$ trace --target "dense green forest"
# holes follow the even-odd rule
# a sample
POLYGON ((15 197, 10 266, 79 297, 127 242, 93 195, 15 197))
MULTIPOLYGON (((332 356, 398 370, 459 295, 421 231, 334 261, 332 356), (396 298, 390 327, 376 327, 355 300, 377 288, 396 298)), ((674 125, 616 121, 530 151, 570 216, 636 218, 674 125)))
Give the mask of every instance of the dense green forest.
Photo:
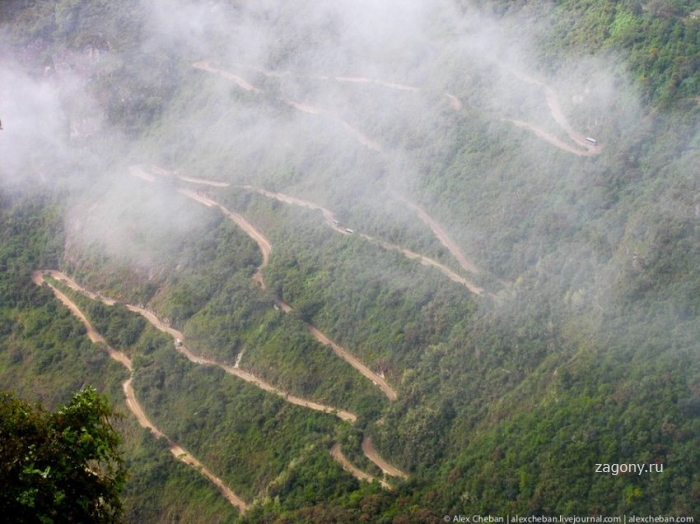
POLYGON ((700 4, 691 0, 636 0, 341 2, 157 1, 11 0, 0 3, 0 233, 0 390, 54 411, 90 384, 124 417, 114 419, 128 476, 121 497, 126 522, 443 522, 443 515, 650 515, 700 518, 700 179, 700 4), (244 512, 232 506, 212 480, 171 454, 172 442, 183 447, 248 505, 244 512), (164 438, 139 425, 122 387, 129 377, 142 410, 164 438), (69 298, 106 342, 91 342, 85 324, 58 299, 54 289, 69 298), (645 464, 645 473, 596 473, 600 464, 645 464), (41 287, 31 280, 36 270, 60 270, 84 288, 45 274, 41 287), (107 345, 130 358, 133 372, 108 357, 107 345), (339 449, 355 471, 330 452, 339 449))

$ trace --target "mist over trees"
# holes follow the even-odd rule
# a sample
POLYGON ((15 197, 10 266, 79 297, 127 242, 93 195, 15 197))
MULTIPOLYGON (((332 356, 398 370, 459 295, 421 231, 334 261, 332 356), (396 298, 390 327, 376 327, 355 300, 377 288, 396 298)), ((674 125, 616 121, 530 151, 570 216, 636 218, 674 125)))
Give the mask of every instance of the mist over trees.
POLYGON ((700 13, 692 1, 421 1, 154 1, 10 0, 0 6, 0 388, 55 409, 89 382, 126 416, 116 423, 129 472, 122 499, 127 521, 356 522, 429 522, 465 512, 499 515, 691 515, 700 505, 699 446, 700 236, 700 13), (132 358, 135 394, 156 426, 186 448, 250 505, 243 515, 225 501, 215 484, 173 458, 165 442, 138 425, 124 399, 125 371, 86 337, 85 327, 31 275, 41 269, 59 269, 96 295, 91 298, 55 280, 111 346, 132 358), (297 405, 226 372, 225 365, 251 374, 289 395, 352 412, 355 423, 297 405), (133 307, 143 307, 182 333, 188 350, 221 366, 195 364, 133 307), (664 464, 664 472, 614 476, 594 472, 598 463, 664 464), (314 335, 314 329, 353 356, 397 392, 393 401, 328 343, 314 335), (361 481, 330 454, 337 444, 353 466, 392 487, 361 481), (408 477, 386 475, 366 451, 368 436, 378 454, 408 477), (235 213, 270 244, 270 252, 235 220, 235 213))

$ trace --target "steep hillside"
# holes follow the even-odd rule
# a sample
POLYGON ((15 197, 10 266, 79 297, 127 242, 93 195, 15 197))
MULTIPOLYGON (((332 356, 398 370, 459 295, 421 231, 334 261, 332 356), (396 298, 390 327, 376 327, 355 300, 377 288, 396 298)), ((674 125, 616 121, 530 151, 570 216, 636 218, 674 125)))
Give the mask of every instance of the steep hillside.
POLYGON ((700 504, 700 418, 700 178, 700 17, 693 2, 451 2, 267 2, 170 0, 113 2, 11 0, 0 5, 0 68, 8 81, 0 86, 0 387, 55 407, 86 382, 105 392, 126 418, 119 423, 131 476, 123 497, 129 522, 441 522, 444 515, 693 516, 700 504), (107 346, 133 363, 129 370, 109 358, 107 346), (618 464, 646 465, 642 474, 609 469, 618 464))

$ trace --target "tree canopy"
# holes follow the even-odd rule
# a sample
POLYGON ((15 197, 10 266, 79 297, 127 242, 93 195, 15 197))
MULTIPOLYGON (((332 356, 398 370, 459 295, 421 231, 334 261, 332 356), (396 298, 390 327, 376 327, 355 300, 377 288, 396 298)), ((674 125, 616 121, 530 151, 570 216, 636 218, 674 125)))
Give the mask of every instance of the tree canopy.
POLYGON ((51 412, 23 401, 6 392, 0 393, 0 483, 4 488, 0 492, 0 513, 17 523, 102 522, 120 522, 123 511, 119 494, 127 478, 119 448, 120 438, 108 419, 115 416, 106 399, 89 386, 75 393, 68 405, 51 412))

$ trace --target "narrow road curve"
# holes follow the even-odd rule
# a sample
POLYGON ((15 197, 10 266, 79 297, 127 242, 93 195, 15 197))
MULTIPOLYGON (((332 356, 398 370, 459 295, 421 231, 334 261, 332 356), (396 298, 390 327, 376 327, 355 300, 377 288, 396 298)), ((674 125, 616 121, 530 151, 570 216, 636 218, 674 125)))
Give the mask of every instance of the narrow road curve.
POLYGON ((593 153, 589 151, 585 151, 578 148, 573 145, 568 143, 536 126, 520 120, 507 120, 518 127, 527 129, 531 131, 540 138, 563 150, 579 156, 591 156, 598 153, 593 153))
MULTIPOLYGON (((430 258, 393 244, 378 239, 365 234, 360 234, 361 237, 386 249, 397 251, 403 254, 408 258, 420 261, 421 264, 436 268, 449 278, 454 281, 463 285, 472 292, 478 295, 482 295, 484 290, 468 280, 460 276, 442 264, 430 258)), ((266 197, 271 198, 290 204, 321 211, 327 224, 335 231, 345 235, 349 234, 346 229, 340 226, 333 212, 317 204, 288 195, 276 192, 272 192, 261 188, 249 185, 243 186, 243 188, 256 192, 266 197)))
POLYGON ((453 240, 449 236, 435 219, 429 215, 426 211, 416 204, 403 197, 397 197, 406 204, 409 208, 413 209, 424 222, 428 225, 439 240, 444 245, 457 261, 464 270, 478 275, 479 269, 467 259, 453 240))
POLYGON ((32 277, 33 282, 39 286, 45 283, 49 286, 54 294, 71 312, 75 316, 84 324, 89 339, 94 343, 102 344, 105 346, 109 356, 123 365, 131 372, 132 370, 132 364, 129 358, 124 354, 114 349, 108 345, 106 341, 94 328, 83 313, 73 301, 49 282, 43 279, 46 273, 58 280, 62 281, 74 290, 77 284, 58 271, 46 271, 38 270, 33 272, 32 277))
POLYGON ((309 330, 314 337, 321 343, 330 347, 335 354, 342 358, 363 375, 369 379, 392 401, 397 400, 397 393, 383 378, 372 371, 365 365, 355 357, 330 339, 315 327, 310 324, 307 324, 309 330))
MULTIPOLYGON (((170 439, 166 435, 150 422, 136 398, 132 385, 133 375, 123 383, 127 406, 132 412, 142 427, 146 428, 157 438, 163 438, 167 440, 171 452, 175 458, 192 467, 208 478, 220 491, 228 501, 242 513, 246 512, 247 504, 231 490, 217 477, 210 472, 203 464, 190 454, 186 450, 170 439)), ((107 349, 109 356, 123 365, 133 374, 132 363, 127 356, 108 345, 103 337, 96 331, 76 304, 49 282, 43 279, 45 274, 49 274, 53 277, 64 282, 73 289, 85 294, 96 300, 102 300, 98 295, 88 292, 60 272, 51 270, 40 271, 33 271, 32 280, 39 286, 45 283, 51 289, 54 294, 85 326, 88 336, 92 342, 103 344, 107 349)), ((110 300, 112 306, 115 301, 110 300)))
MULTIPOLYGON (((378 479, 361 470, 349 461, 346 456, 342 453, 340 444, 336 443, 331 449, 330 453, 335 460, 347 471, 359 480, 371 483, 378 479)), ((379 482, 382 487, 388 490, 393 490, 393 487, 383 479, 379 480, 379 482)))
POLYGON ((457 111, 459 111, 463 108, 461 101, 455 96, 449 93, 445 93, 445 96, 449 99, 451 107, 457 111))
MULTIPOLYGON (((367 137, 347 122, 337 117, 328 115, 320 109, 305 103, 295 101, 282 97, 278 97, 278 100, 300 111, 316 116, 322 115, 329 116, 332 120, 339 123, 349 131, 356 139, 361 144, 370 149, 380 152, 382 151, 381 146, 367 137)), ((211 73, 220 75, 232 80, 242 88, 248 91, 262 92, 260 89, 238 76, 211 66, 209 61, 203 60, 193 64, 193 67, 211 73)))
POLYGON ((55 270, 43 270, 39 271, 35 271, 34 274, 41 273, 44 275, 49 275, 71 289, 82 294, 88 298, 93 300, 100 301, 109 306, 116 304, 116 300, 100 295, 101 294, 91 292, 80 285, 62 272, 55 270))
MULTIPOLYGON (((306 326, 313 337, 322 344, 330 347, 335 354, 347 362, 364 376, 370 380, 392 401, 397 400, 398 397, 396 391, 380 376, 372 371, 364 364, 341 346, 330 339, 313 325, 305 322, 306 326)), ((276 304, 286 313, 293 311, 293 308, 288 304, 280 299, 276 299, 276 304)))
POLYGON ((193 67, 205 71, 215 74, 218 74, 226 78, 234 81, 238 86, 247 91, 260 92, 262 91, 260 89, 241 78, 229 72, 214 68, 208 61, 200 61, 193 64, 193 67))
MULTIPOLYGON (((534 125, 520 120, 503 119, 519 127, 525 128, 533 132, 540 138, 565 151, 581 156, 591 156, 600 154, 602 147, 587 141, 584 136, 573 129, 564 115, 559 104, 556 92, 546 84, 523 73, 512 69, 508 69, 511 73, 524 82, 539 86, 544 89, 547 103, 553 118, 579 148, 567 143, 534 125)), ((332 79, 338 82, 373 84, 397 90, 415 92, 424 91, 418 87, 366 77, 348 76, 336 76, 332 79)), ((252 66, 243 66, 269 77, 277 77, 293 75, 290 71, 280 72, 272 71, 252 66)), ((451 106, 457 111, 461 111, 462 103, 456 96, 448 92, 443 92, 444 96, 448 99, 451 106)), ((364 144, 373 149, 381 151, 378 145, 361 135, 364 144)), ((329 80, 329 76, 318 75, 309 77, 319 80, 329 80)), ((211 68, 212 73, 219 71, 211 68)), ((357 132, 352 127, 350 131, 357 132)), ((294 104, 286 100, 287 103, 294 104)), ((310 106, 305 106, 306 110, 310 106)))
MULTIPOLYGON (((253 384, 267 392, 273 393, 283 398, 289 403, 330 414, 334 414, 342 420, 353 423, 357 420, 356 414, 344 410, 303 399, 290 394, 271 385, 252 374, 241 369, 216 362, 196 355, 183 343, 184 337, 181 332, 165 324, 154 314, 144 308, 130 304, 124 304, 129 310, 142 316, 157 329, 170 335, 175 341, 179 340, 180 344, 176 346, 176 350, 182 354, 192 362, 196 364, 210 366, 217 366, 230 374, 238 377, 245 381, 253 384)), ((107 305, 112 305, 117 302, 113 299, 90 292, 62 273, 54 270, 47 272, 76 291, 92 299, 101 301, 107 305)), ((51 286, 55 293, 74 312, 88 327, 88 334, 94 342, 101 342, 106 343, 102 337, 93 329, 77 307, 73 309, 74 304, 63 294, 58 290, 51 286)), ((39 284, 43 281, 42 275, 44 271, 36 271, 33 277, 34 281, 39 284)), ((129 361, 127 368, 131 366, 129 361)), ((119 355, 124 355, 115 351, 119 355)))
POLYGON ((513 120, 511 121, 517 125, 531 129, 539 136, 556 146, 580 156, 591 156, 600 154, 602 150, 601 145, 589 143, 585 137, 576 131, 569 123, 564 114, 558 101, 558 97, 555 91, 550 87, 544 83, 519 71, 508 69, 511 73, 524 82, 541 87, 545 92, 545 97, 552 116, 557 123, 565 132, 573 142, 579 146, 584 150, 572 148, 554 137, 534 126, 523 122, 513 120), (563 147, 564 144, 569 147, 563 147))
POLYGON ((337 232, 344 234, 349 234, 345 229, 341 227, 335 217, 334 213, 327 209, 315 203, 284 194, 276 192, 269 191, 262 188, 250 185, 244 185, 243 188, 282 202, 307 208, 321 211, 328 225, 337 232))
POLYGON ((268 264, 272 247, 269 241, 251 224, 240 215, 229 210, 225 207, 217 202, 203 195, 197 193, 190 190, 180 188, 178 191, 188 197, 210 207, 217 207, 257 243, 262 253, 263 259, 262 263, 258 268, 253 278, 259 284, 262 289, 266 289, 262 275, 262 271, 268 264))
POLYGON ((379 152, 382 152, 383 150, 377 142, 373 141, 363 134, 358 130, 345 121, 338 118, 334 118, 338 122, 355 137, 357 141, 369 149, 379 152))
POLYGON ((229 185, 228 183, 209 180, 199 179, 182 175, 177 175, 179 179, 188 182, 203 184, 212 186, 217 187, 228 187, 229 185))
MULTIPOLYGON (((180 175, 177 171, 169 171, 159 166, 151 164, 149 168, 152 172, 162 176, 169 176, 177 178, 184 181, 196 184, 205 185, 222 188, 227 187, 230 185, 229 183, 199 178, 196 178, 184 175, 180 175)), ((153 181, 156 179, 151 175, 147 175, 150 177, 149 181, 153 181)), ((143 166, 133 166, 133 168, 140 168, 143 172, 143 166)))
POLYGON ((222 482, 221 479, 212 474, 202 463, 183 448, 171 440, 149 421, 135 397, 133 388, 131 384, 133 378, 130 378, 122 385, 126 396, 127 405, 137 418, 141 426, 149 430, 158 438, 165 438, 168 442, 169 448, 171 453, 174 457, 198 471, 210 480, 220 491, 228 501, 243 514, 247 508, 247 504, 222 482))
POLYGON ((442 273, 452 280, 464 286, 473 293, 480 296, 484 294, 484 289, 476 285, 472 282, 456 273, 444 265, 432 259, 420 254, 401 247, 397 245, 381 241, 367 235, 361 234, 361 236, 372 242, 379 244, 386 249, 400 252, 410 259, 414 259, 419 260, 421 264, 438 269, 442 273))
MULTIPOLYGON (((208 197, 186 189, 178 189, 179 192, 209 207, 217 207, 247 233, 258 245, 263 253, 263 263, 258 269, 254 277, 263 290, 265 287, 261 271, 267 265, 272 247, 269 241, 253 226, 241 216, 208 197)), ((372 371, 364 364, 342 347, 331 340, 313 325, 306 323, 307 327, 312 335, 321 343, 330 347, 334 353, 346 361, 364 376, 368 378, 391 400, 397 400, 397 393, 382 377, 372 371)), ((288 304, 278 299, 277 304, 287 314, 293 310, 288 304)), ((182 333, 163 325, 164 331, 178 333, 173 337, 182 339, 182 333)), ((341 410, 336 410, 339 417, 345 420, 344 416, 353 415, 341 410)), ((155 316, 144 310, 143 316, 149 315, 154 318, 152 320, 147 316, 152 323, 155 321, 160 322, 155 316)), ((138 175, 139 167, 135 165, 132 169, 132 174, 138 175)), ((238 373, 246 373, 239 369, 230 367, 238 373)), ((285 398, 298 399, 292 396, 285 396, 285 398)), ((237 375, 244 379, 243 375, 237 375)), ((265 385, 273 389, 273 386, 265 385)), ((131 308, 136 306, 126 306, 131 308)), ((224 365, 209 363, 215 365, 224 365)))
POLYGON ((373 445, 370 437, 365 437, 362 442, 362 449, 365 455, 381 469, 384 473, 388 475, 405 479, 409 477, 407 474, 383 460, 376 451, 373 445))

